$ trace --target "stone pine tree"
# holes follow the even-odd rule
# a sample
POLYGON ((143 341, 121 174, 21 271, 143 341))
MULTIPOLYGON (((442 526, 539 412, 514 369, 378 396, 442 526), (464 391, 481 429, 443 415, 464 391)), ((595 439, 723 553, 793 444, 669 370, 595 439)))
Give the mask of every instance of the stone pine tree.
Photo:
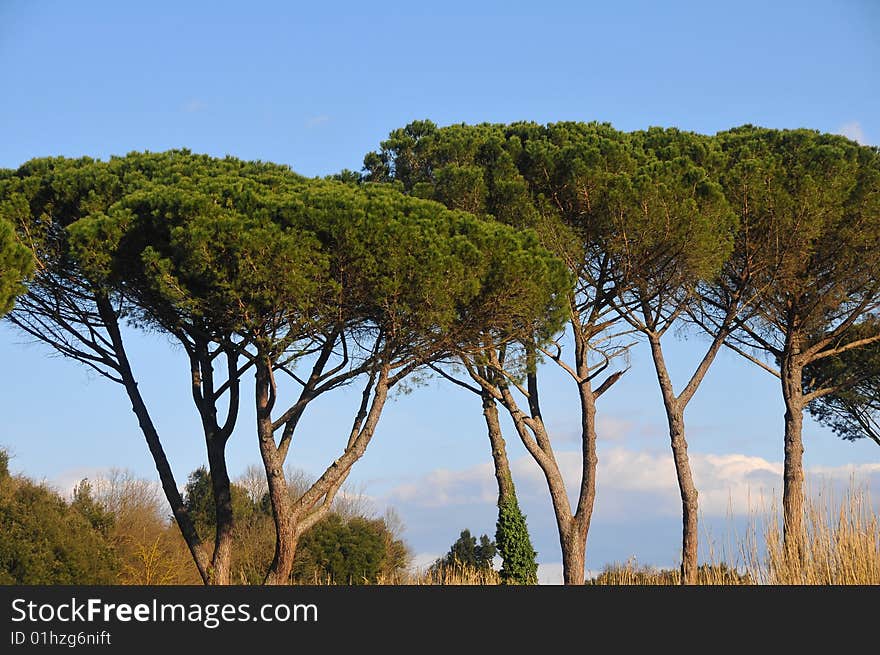
MULTIPOLYGON (((129 177, 119 171, 128 168, 124 159, 101 162, 90 159, 45 158, 32 160, 0 177, 0 211, 14 226, 19 239, 25 239, 32 250, 35 263, 34 275, 7 319, 30 336, 50 346, 56 351, 89 367, 103 377, 123 386, 154 461, 162 487, 176 522, 204 582, 210 582, 211 562, 189 517, 157 429, 141 392, 126 348, 123 327, 132 305, 126 294, 120 294, 102 279, 92 279, 80 265, 70 247, 69 228, 80 219, 105 212, 126 194, 149 178, 136 171, 129 177)), ((158 165, 150 164, 145 170, 153 170, 158 165)))
POLYGON ((406 197, 391 188, 374 185, 359 188, 330 184, 315 187, 303 200, 315 210, 306 216, 325 245, 335 292, 321 301, 310 315, 317 326, 309 342, 314 358, 298 362, 290 355, 303 351, 303 341, 289 339, 290 319, 283 313, 252 313, 258 324, 252 325, 256 372, 256 403, 259 441, 267 474, 279 542, 267 582, 282 583, 289 579, 297 543, 303 532, 326 516, 334 497, 374 435, 390 391, 409 376, 454 352, 478 347, 487 332, 505 343, 554 317, 566 283, 565 266, 539 245, 534 235, 447 209, 440 204, 406 197), (355 361, 363 383, 361 399, 342 453, 298 499, 290 500, 282 467, 303 412, 315 397, 339 387, 338 376, 349 371, 355 361), (294 378, 301 389, 283 404, 275 374, 294 378), (296 373, 297 363, 306 373, 296 373))
POLYGON ((663 350, 663 337, 694 304, 694 290, 704 281, 712 281, 729 254, 736 221, 720 187, 707 170, 716 167, 720 153, 711 138, 671 129, 652 129, 630 135, 639 165, 630 176, 619 179, 607 197, 605 213, 612 220, 605 250, 612 262, 617 291, 615 306, 626 321, 648 340, 667 418, 670 440, 682 505, 682 535, 681 584, 696 584, 698 562, 698 494, 690 464, 685 433, 684 413, 727 336, 733 319, 742 308, 741 288, 733 288, 728 312, 683 389, 676 393, 663 350))
POLYGON ((448 567, 466 567, 483 571, 493 569, 493 560, 497 552, 496 544, 490 540, 488 536, 484 534, 480 536, 479 541, 468 529, 464 529, 445 555, 434 563, 431 568, 435 570, 441 570, 448 567))
POLYGON ((203 429, 216 515, 212 525, 214 545, 210 571, 213 584, 229 584, 235 518, 225 450, 238 420, 241 378, 254 372, 248 337, 239 335, 240 284, 250 286, 252 300, 262 308, 283 303, 293 311, 321 284, 321 260, 314 237, 292 227, 283 233, 280 224, 296 203, 305 181, 284 166, 229 158, 217 159, 178 151, 149 157, 129 156, 131 168, 149 181, 124 196, 104 213, 86 216, 70 227, 72 248, 83 270, 129 300, 131 314, 140 325, 164 332, 179 343, 187 357, 182 361, 191 383, 192 399, 203 429), (273 262, 274 268, 248 264, 252 261, 273 262))
MULTIPOLYGON (((253 365, 242 357, 242 344, 234 341, 229 297, 212 296, 214 311, 207 311, 209 303, 180 302, 190 291, 183 285, 168 285, 168 273, 155 253, 165 245, 187 250, 186 239, 200 228, 216 237, 234 238, 243 250, 262 237, 257 225, 238 235, 228 228, 241 228, 241 213, 276 211, 281 204, 290 205, 289 189, 304 182, 286 167, 195 155, 184 150, 152 154, 134 153, 108 161, 52 159, 34 160, 5 176, 0 184, 3 214, 15 223, 20 238, 30 239, 38 265, 36 274, 10 320, 26 332, 124 386, 156 464, 165 494, 204 582, 228 583, 233 516, 224 448, 236 423, 239 401, 239 379, 253 365), (182 345, 193 398, 202 423, 213 487, 217 526, 213 554, 206 551, 184 505, 158 433, 139 388, 125 346, 124 323, 169 334, 182 345), (225 403, 225 415, 221 419, 219 407, 225 403)), ((208 263, 209 247, 200 259, 191 253, 187 264, 195 270, 208 263)), ((306 244, 283 246, 301 253, 311 261, 306 244)), ((275 283, 300 282, 275 274, 275 283)))
POLYGON ((565 353, 557 332, 537 331, 516 343, 499 344, 488 335, 480 352, 465 354, 459 362, 470 382, 507 411, 523 444, 544 473, 554 510, 562 553, 564 581, 568 584, 583 584, 586 544, 595 496, 596 465, 596 415, 598 399, 619 380, 625 369, 617 367, 618 357, 625 354, 631 342, 619 333, 631 330, 613 310, 615 294, 610 260, 603 250, 609 219, 600 213, 603 199, 615 181, 630 174, 636 165, 628 138, 607 125, 564 123, 542 126, 531 123, 507 125, 456 125, 439 129, 428 121, 419 121, 392 132, 379 151, 365 156, 366 180, 396 180, 411 194, 438 200, 450 207, 487 215, 502 223, 535 228, 543 244, 566 263, 573 283, 568 292, 564 318, 575 347, 565 353), (542 357, 560 366, 576 388, 579 402, 582 457, 579 486, 573 508, 542 412, 538 365, 542 357))
POLYGON ((876 314, 880 305, 880 152, 875 148, 861 146, 842 137, 805 130, 775 130, 746 126, 716 135, 725 157, 720 179, 729 203, 740 216, 733 252, 716 284, 706 288, 702 295, 707 314, 703 321, 713 334, 729 311, 731 296, 745 274, 749 279, 749 293, 755 298, 750 313, 737 318, 725 344, 779 379, 784 405, 784 476, 783 493, 784 539, 788 553, 802 553, 804 497, 803 441, 802 426, 804 409, 850 383, 829 378, 816 385, 805 379, 805 370, 823 360, 860 349, 880 340, 880 334, 863 334, 854 326, 876 314))
MULTIPOLYGON (((365 179, 376 181, 399 181, 414 195, 439 200, 449 207, 491 217, 507 217, 510 224, 535 226, 538 221, 530 220, 534 213, 523 182, 509 157, 499 157, 503 136, 498 126, 459 126, 439 131, 431 121, 417 121, 401 129, 395 130, 383 144, 381 153, 369 153, 365 158, 365 179), (480 153, 495 147, 495 158, 482 158, 480 153)), ((479 396, 490 445, 498 491, 498 518, 496 526, 496 541, 503 564, 499 576, 504 583, 534 585, 537 581, 537 554, 532 545, 525 516, 520 509, 510 468, 496 400, 488 390, 463 380, 447 371, 448 367, 434 366, 434 371, 451 382, 479 396)), ((481 371, 488 380, 495 374, 484 367, 481 371)))

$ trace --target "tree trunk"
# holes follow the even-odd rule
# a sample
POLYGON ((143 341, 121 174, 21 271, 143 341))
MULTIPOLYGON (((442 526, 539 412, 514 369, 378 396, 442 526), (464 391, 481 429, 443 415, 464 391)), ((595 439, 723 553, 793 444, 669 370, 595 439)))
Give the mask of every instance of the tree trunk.
POLYGON ((584 571, 586 542, 590 526, 596 491, 596 473, 598 461, 597 450, 597 434, 595 422, 596 416, 596 396, 587 378, 585 383, 579 384, 579 395, 581 408, 582 428, 582 475, 580 495, 574 517, 574 523, 578 532, 577 543, 579 543, 580 553, 579 559, 572 564, 578 568, 570 574, 573 581, 565 584, 584 584, 584 571))
POLYGON ((483 413, 486 423, 494 465, 494 471, 498 486, 498 506, 511 499, 515 500, 515 489, 506 452, 506 445, 502 434, 497 407, 493 397, 484 390, 481 394, 483 409, 483 413))
POLYGON ((672 411, 667 410, 670 438, 682 506, 682 540, 681 585, 697 585, 698 555, 698 492, 694 483, 687 450, 683 413, 677 409, 672 411))
POLYGON ((176 483, 175 478, 156 429, 152 421, 133 374, 122 340, 118 324, 118 318, 109 300, 105 297, 97 297, 96 303, 99 314, 106 327, 119 363, 119 373, 142 432, 144 436, 156 467, 163 490, 179 529, 190 552, 201 578, 205 584, 210 584, 209 571, 210 562, 202 548, 202 544, 194 525, 188 513, 176 483))
POLYGON ((207 441, 207 450, 215 505, 216 529, 214 552, 212 560, 211 581, 214 585, 230 585, 233 530, 233 510, 229 477, 225 459, 225 441, 215 435, 207 441))
MULTIPOLYGON (((685 436, 684 407, 687 401, 681 401, 676 397, 666 365, 659 336, 653 333, 648 335, 649 342, 667 417, 670 440, 682 505, 682 518, 681 585, 692 585, 697 583, 698 554, 698 493, 694 483, 688 453, 688 446, 685 436)), ((707 364, 701 368, 709 368, 707 364)))
POLYGON ((271 374, 267 364, 258 362, 256 372, 256 394, 257 428, 260 451, 267 477, 267 482, 276 532, 276 546, 273 560, 265 580, 265 584, 272 585, 289 584, 297 544, 296 523, 291 500, 283 469, 283 465, 274 440, 271 413, 274 398, 270 398, 271 374))
POLYGON ((563 561, 563 580, 565 585, 583 585, 585 578, 585 554, 587 531, 582 523, 573 518, 564 526, 560 524, 560 539, 563 561))
MULTIPOLYGON (((577 372, 581 380, 578 384, 578 390, 581 415, 581 445, 582 453, 580 494, 570 530, 572 533, 562 539, 575 544, 579 550, 577 556, 572 555, 567 557, 565 551, 567 546, 563 544, 563 557, 565 584, 584 584, 584 573, 586 542, 590 527, 596 492, 596 472, 598 463, 597 446, 596 416, 597 412, 596 402, 599 395, 603 392, 601 388, 594 390, 591 383, 591 373, 589 365, 589 342, 579 329, 574 329, 575 353, 577 372)), ((613 374, 602 384, 609 388, 619 378, 620 374, 613 374)))
POLYGON ((173 515, 204 584, 212 584, 209 573, 210 563, 206 554, 202 548, 202 543, 188 513, 175 481, 174 475, 162 446, 157 432, 148 413, 146 406, 139 392, 136 381, 124 374, 124 385, 132 404, 132 409, 136 416, 159 474, 162 488, 172 510, 173 515))
POLYGON ((796 356, 785 355, 780 370, 785 409, 783 515, 783 524, 784 546, 786 553, 801 559, 804 553, 805 537, 803 524, 804 502, 804 480, 803 459, 804 449, 802 435, 803 413, 803 392, 802 381, 803 365, 796 356))

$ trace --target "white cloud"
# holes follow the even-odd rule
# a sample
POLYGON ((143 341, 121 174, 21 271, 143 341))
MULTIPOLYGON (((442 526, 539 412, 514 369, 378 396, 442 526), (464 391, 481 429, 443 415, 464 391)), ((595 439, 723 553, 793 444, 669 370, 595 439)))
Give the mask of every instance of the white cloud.
POLYGON ((438 469, 414 481, 400 484, 389 492, 389 504, 393 505, 396 502, 411 503, 424 507, 435 507, 461 505, 469 505, 477 503, 495 503, 497 493, 492 464, 484 463, 467 469, 461 470, 438 469))
POLYGON ((857 142, 863 145, 867 145, 868 143, 863 129, 861 125, 858 121, 851 121, 843 125, 838 129, 837 133, 857 142))
MULTIPOLYGON (((651 517, 677 516, 680 512, 680 499, 673 459, 670 453, 633 450, 620 446, 600 450, 597 478, 596 518, 632 522, 651 517)), ((700 511, 705 516, 745 515, 770 504, 782 488, 783 463, 738 453, 722 454, 693 453, 690 457, 693 474, 699 494, 700 511)), ((389 494, 388 502, 393 505, 395 501, 423 508, 434 508, 495 503, 497 491, 491 463, 486 463, 461 470, 442 469, 395 487, 389 494)), ((807 470, 808 485, 817 490, 829 485, 839 486, 852 478, 871 486, 880 485, 880 464, 864 464, 859 466, 812 467, 807 470)), ((510 462, 520 499, 524 502, 545 498, 547 493, 544 475, 531 458, 525 455, 510 462)), ((581 454, 575 451, 562 451, 555 455, 572 499, 576 496, 580 478, 581 454)))
POLYGON ((539 564, 537 573, 539 585, 559 585, 563 584, 563 566, 561 562, 548 562, 539 564))
POLYGON ((88 478, 92 484, 107 477, 110 473, 110 469, 105 468, 85 467, 87 468, 76 468, 63 471, 57 476, 47 482, 48 486, 56 490, 65 498, 72 498, 75 487, 84 479, 88 478))
POLYGON ((414 554, 410 562, 410 570, 415 573, 423 573, 438 559, 443 555, 439 553, 435 553, 423 552, 414 554))

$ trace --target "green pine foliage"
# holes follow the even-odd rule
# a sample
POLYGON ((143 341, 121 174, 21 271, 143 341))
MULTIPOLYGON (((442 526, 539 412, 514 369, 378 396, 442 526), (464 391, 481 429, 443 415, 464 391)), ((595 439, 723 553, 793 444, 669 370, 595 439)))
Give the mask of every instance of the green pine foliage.
POLYGON ((3 209, 0 207, 0 317, 12 309, 16 297, 25 291, 23 282, 31 273, 33 266, 33 259, 30 251, 19 242, 15 235, 13 223, 3 219, 3 209))

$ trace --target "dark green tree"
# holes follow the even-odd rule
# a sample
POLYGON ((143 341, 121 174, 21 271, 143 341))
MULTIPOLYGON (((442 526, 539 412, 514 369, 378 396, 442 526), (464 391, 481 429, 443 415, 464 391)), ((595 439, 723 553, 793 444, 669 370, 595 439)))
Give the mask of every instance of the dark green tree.
POLYGON ((7 466, 8 458, 4 452, 0 459, 0 584, 113 584, 116 580, 118 563, 112 545, 104 531, 105 517, 91 501, 84 501, 84 487, 74 504, 68 504, 55 492, 26 478, 10 475, 7 466))
POLYGON ((511 584, 532 585, 537 584, 537 553, 532 546, 525 517, 515 498, 500 502, 496 530, 496 542, 498 554, 502 557, 502 566, 499 572, 499 577, 504 584, 511 584))
POLYGON ((401 542, 393 537, 382 519, 373 519, 357 516, 346 519, 334 512, 327 515, 307 531, 303 536, 298 547, 293 570, 293 580, 299 583, 372 584, 382 581, 382 577, 398 575, 405 565, 405 559, 400 557, 401 549, 406 550, 401 542))
POLYGON ((497 552, 496 544, 486 535, 481 535, 478 542, 477 538, 470 533, 469 529, 465 529, 460 534, 459 538, 454 542, 445 556, 437 560, 431 567, 436 570, 451 567, 467 567, 479 570, 488 570, 493 568, 493 559, 497 552))
MULTIPOLYGON (((184 492, 184 502, 200 534, 209 535, 217 529, 216 512, 211 475, 207 468, 203 466, 190 473, 184 492)), ((261 507, 253 502, 245 489, 236 483, 232 483, 230 488, 233 512, 236 522, 249 520, 255 513, 262 511, 261 507)))

